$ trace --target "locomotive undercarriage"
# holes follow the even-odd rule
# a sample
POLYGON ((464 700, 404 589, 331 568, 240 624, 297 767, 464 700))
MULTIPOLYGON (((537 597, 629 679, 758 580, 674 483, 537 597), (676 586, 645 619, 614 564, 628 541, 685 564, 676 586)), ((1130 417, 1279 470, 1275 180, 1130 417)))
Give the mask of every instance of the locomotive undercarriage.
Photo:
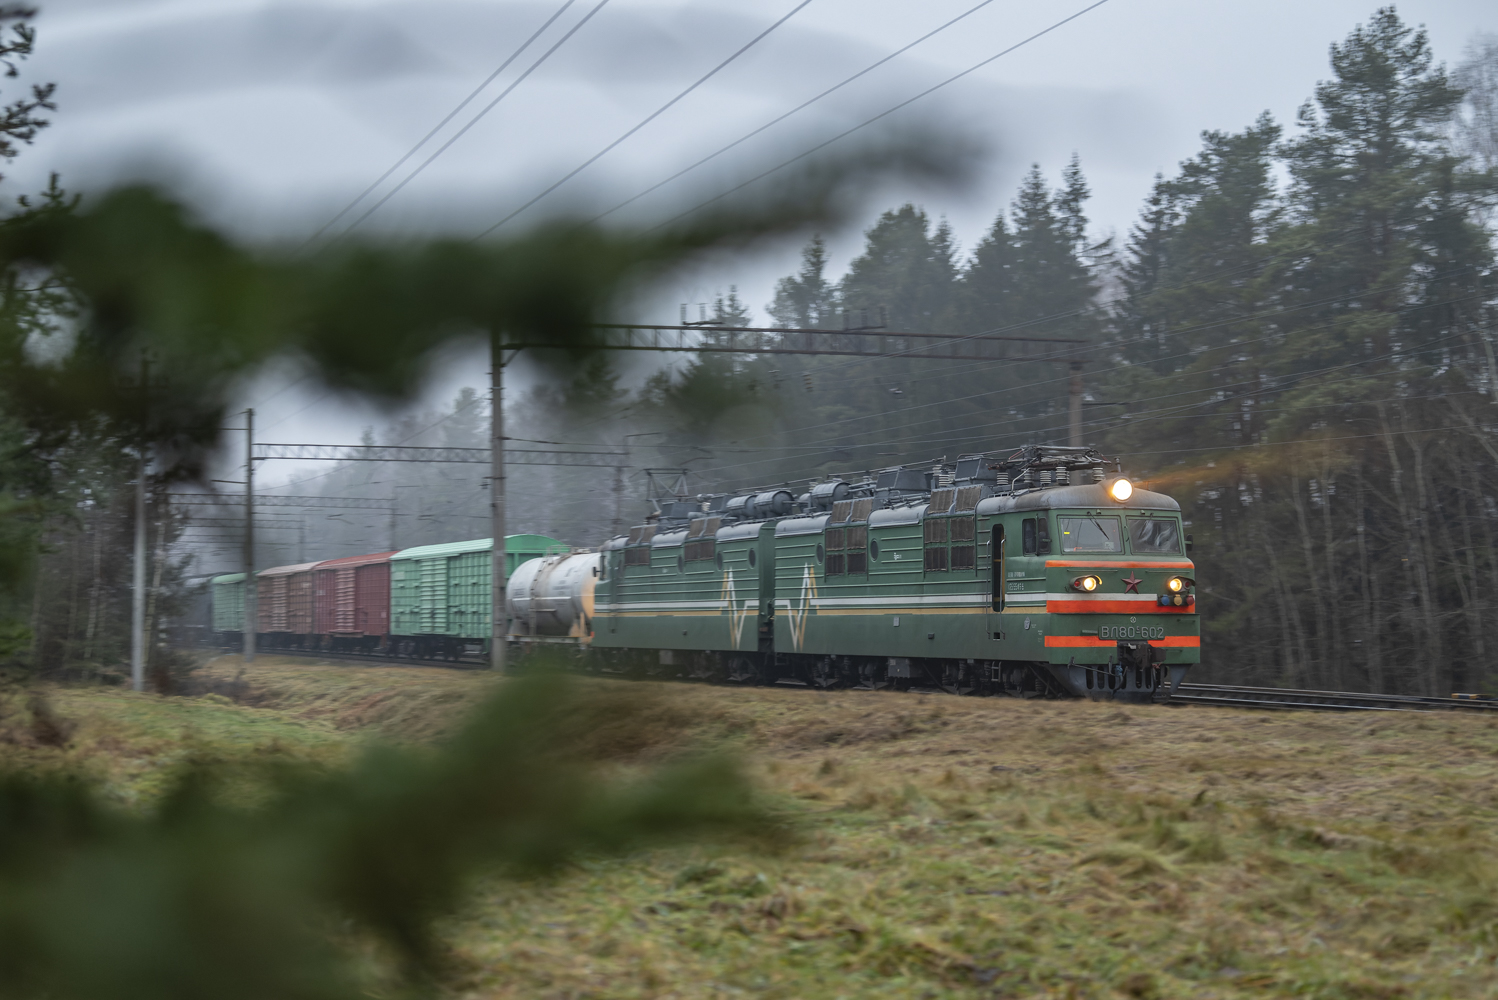
POLYGON ((1119 661, 1099 665, 1055 664, 1019 661, 802 655, 779 653, 736 653, 674 650, 592 649, 583 656, 584 670, 642 679, 693 681, 701 683, 752 685, 782 684, 823 689, 884 690, 941 690, 952 694, 1050 699, 1081 697, 1096 700, 1148 701, 1179 684, 1187 668, 1157 662, 1146 649, 1121 649, 1119 661))

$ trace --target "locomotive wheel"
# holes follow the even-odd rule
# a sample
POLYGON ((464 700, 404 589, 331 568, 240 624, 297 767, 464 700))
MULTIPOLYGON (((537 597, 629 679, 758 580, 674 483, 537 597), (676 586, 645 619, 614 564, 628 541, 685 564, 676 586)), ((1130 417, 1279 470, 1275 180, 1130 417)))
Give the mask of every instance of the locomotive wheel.
POLYGON ((727 674, 727 682, 757 686, 764 683, 763 672, 759 664, 756 660, 746 656, 735 656, 730 663, 727 674))
POLYGON ((810 671, 810 678, 811 686, 823 689, 828 689, 839 686, 841 679, 840 672, 830 658, 821 658, 814 663, 810 671))

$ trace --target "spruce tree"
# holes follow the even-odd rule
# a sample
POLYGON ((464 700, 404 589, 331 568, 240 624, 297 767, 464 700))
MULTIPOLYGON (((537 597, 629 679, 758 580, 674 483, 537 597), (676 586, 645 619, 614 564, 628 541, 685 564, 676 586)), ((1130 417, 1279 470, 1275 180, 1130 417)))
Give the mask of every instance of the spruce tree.
POLYGON ((726 297, 719 293, 714 299, 714 320, 720 325, 731 328, 749 327, 753 325, 752 313, 738 296, 736 286, 731 285, 726 297))
POLYGON ((933 232, 928 215, 911 203, 884 213, 866 233, 866 248, 852 263, 840 286, 844 308, 851 313, 877 315, 882 308, 886 310, 890 329, 935 333, 950 303, 956 276, 955 249, 949 226, 943 221, 933 232))
POLYGON ((825 279, 825 273, 828 263, 825 242, 820 235, 814 235, 802 251, 801 266, 797 274, 781 278, 777 283, 774 301, 766 308, 778 326, 805 329, 832 328, 840 311, 836 286, 825 279))

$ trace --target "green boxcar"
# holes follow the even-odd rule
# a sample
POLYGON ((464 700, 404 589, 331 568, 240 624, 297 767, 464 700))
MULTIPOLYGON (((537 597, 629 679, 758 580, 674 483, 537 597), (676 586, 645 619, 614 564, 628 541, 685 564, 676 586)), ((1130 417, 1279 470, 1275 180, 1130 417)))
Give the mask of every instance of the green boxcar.
MULTIPOLYGON (((492 539, 484 539, 414 547, 396 553, 391 559, 391 632, 399 640, 406 640, 417 652, 441 649, 451 652, 463 642, 484 641, 490 636, 491 568, 492 539)), ((524 534, 506 536, 507 579, 519 564, 530 559, 569 550, 565 544, 547 536, 524 534)))
POLYGON ((244 573, 217 576, 211 580, 212 629, 213 633, 242 633, 244 624, 244 573))

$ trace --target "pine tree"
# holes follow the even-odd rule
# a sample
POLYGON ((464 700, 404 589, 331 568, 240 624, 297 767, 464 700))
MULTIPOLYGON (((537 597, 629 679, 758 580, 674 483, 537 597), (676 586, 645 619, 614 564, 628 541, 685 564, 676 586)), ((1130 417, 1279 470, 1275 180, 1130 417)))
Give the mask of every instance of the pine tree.
POLYGON ((1269 238, 1279 219, 1270 161, 1281 131, 1267 114, 1242 133, 1203 132, 1203 152, 1182 164, 1178 178, 1158 180, 1130 242, 1122 273, 1125 295, 1113 314, 1122 358, 1148 367, 1121 371, 1108 390, 1121 402, 1148 401, 1160 376, 1177 373, 1205 394, 1214 394, 1220 406, 1197 407, 1168 420, 1153 416, 1146 432, 1152 442, 1192 448, 1210 440, 1252 440, 1254 385, 1230 359, 1249 355, 1263 328, 1252 319, 1272 301, 1269 238))
POLYGON ((488 445, 488 414, 484 399, 474 388, 464 386, 453 400, 451 414, 441 423, 443 447, 481 448, 488 445))
POLYGON ((933 233, 928 215, 911 203, 886 213, 866 233, 865 251, 853 261, 839 288, 846 312, 878 316, 881 309, 886 309, 890 329, 920 332, 936 332, 950 304, 956 277, 955 248, 949 226, 943 221, 933 233))
POLYGON ((1003 327, 1010 321, 1007 312, 1014 295, 1015 250, 1005 217, 1001 212, 995 219, 988 233, 976 246, 961 279, 959 322, 964 333, 975 333, 1003 327))
POLYGON ((736 286, 730 285, 726 298, 720 293, 714 299, 714 321, 727 328, 741 328, 753 326, 753 317, 751 312, 738 296, 736 286))
POLYGON ((1081 210, 1088 193, 1075 159, 1065 176, 1066 186, 1052 197, 1037 163, 1026 176, 1011 207, 1012 222, 1011 241, 1015 263, 1012 272, 1012 289, 1007 310, 1010 324, 1022 324, 1039 336, 1071 336, 1091 332, 1093 324, 1086 318, 1092 308, 1096 285, 1090 269, 1080 255, 1086 222, 1081 210))
POLYGON ((1456 121, 1456 147, 1459 154, 1469 158, 1475 169, 1490 172, 1498 168, 1498 35, 1482 34, 1473 39, 1462 62, 1453 73, 1452 83, 1464 91, 1464 99, 1456 121))
POLYGON ((825 273, 828 262, 824 239, 819 235, 814 235, 802 252, 801 268, 796 275, 782 278, 777 282, 774 300, 766 309, 778 326, 803 329, 832 328, 840 311, 836 286, 826 280, 825 273))

